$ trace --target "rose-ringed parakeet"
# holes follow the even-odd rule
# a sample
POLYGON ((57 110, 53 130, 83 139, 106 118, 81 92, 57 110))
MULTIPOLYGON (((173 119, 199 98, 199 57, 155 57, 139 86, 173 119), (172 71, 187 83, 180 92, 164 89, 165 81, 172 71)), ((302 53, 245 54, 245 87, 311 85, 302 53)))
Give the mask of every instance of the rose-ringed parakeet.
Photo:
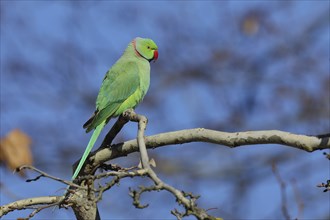
POLYGON ((134 109, 143 99, 149 87, 150 77, 150 61, 158 59, 158 48, 154 41, 150 39, 137 37, 131 42, 117 62, 109 69, 104 78, 96 102, 96 109, 93 115, 83 126, 86 130, 87 133, 94 129, 95 129, 82 157, 72 177, 72 181, 77 177, 85 161, 97 139, 101 131, 111 118, 121 115, 125 110, 133 108, 134 109))

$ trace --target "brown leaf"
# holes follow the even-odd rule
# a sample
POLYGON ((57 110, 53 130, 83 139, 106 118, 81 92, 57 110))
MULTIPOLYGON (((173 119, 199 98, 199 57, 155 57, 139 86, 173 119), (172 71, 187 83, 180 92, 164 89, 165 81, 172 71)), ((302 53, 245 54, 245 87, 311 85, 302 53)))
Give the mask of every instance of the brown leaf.
MULTIPOLYGON (((8 134, 0 140, 0 162, 2 162, 7 165, 8 169, 13 170, 23 165, 32 165, 33 161, 31 150, 30 145, 31 147, 31 138, 26 134, 18 129, 15 129, 8 134)), ((25 176, 24 175, 23 171, 19 172, 21 176, 25 176)))

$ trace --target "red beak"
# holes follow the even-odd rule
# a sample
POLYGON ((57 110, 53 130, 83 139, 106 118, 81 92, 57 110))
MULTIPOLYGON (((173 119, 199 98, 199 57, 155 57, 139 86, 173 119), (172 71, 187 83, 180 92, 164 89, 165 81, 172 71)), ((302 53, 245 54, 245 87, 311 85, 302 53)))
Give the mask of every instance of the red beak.
POLYGON ((158 58, 158 50, 156 50, 155 49, 154 54, 153 60, 156 61, 158 58))

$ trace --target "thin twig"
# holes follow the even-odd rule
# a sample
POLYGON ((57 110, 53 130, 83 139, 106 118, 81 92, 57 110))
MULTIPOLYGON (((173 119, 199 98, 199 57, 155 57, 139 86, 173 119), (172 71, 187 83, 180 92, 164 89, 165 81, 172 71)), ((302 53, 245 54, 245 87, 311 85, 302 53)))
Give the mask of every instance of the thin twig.
POLYGON ((100 175, 95 176, 95 179, 99 179, 110 176, 114 176, 114 178, 108 183, 105 186, 101 187, 97 190, 95 191, 99 193, 96 199, 98 201, 102 199, 102 196, 104 192, 108 190, 113 186, 119 183, 120 180, 124 178, 131 177, 131 178, 137 176, 145 176, 148 174, 146 169, 140 169, 139 170, 131 171, 124 171, 116 172, 116 171, 99 174, 100 175))
POLYGON ((65 180, 48 174, 47 173, 40 170, 30 165, 24 165, 19 167, 15 170, 18 172, 25 169, 29 169, 34 171, 40 174, 40 175, 33 179, 28 179, 27 182, 35 181, 42 177, 44 177, 52 179, 58 182, 60 182, 67 185, 82 189, 86 189, 86 188, 76 184, 70 181, 65 180))
POLYGON ((42 206, 35 208, 35 210, 31 213, 29 214, 28 219, 32 218, 33 217, 38 213, 44 209, 45 209, 59 205, 61 201, 57 201, 59 202, 56 202, 52 204, 42 206))
POLYGON ((290 216, 287 206, 286 189, 286 184, 283 180, 274 162, 272 165, 272 170, 280 186, 281 193, 282 207, 281 205, 282 211, 282 212, 286 220, 290 220, 291 219, 290 216))
POLYGON ((292 186, 295 199, 298 209, 297 216, 295 219, 301 219, 304 209, 304 203, 302 199, 298 190, 297 182, 294 178, 293 180, 292 178, 291 183, 292 186))

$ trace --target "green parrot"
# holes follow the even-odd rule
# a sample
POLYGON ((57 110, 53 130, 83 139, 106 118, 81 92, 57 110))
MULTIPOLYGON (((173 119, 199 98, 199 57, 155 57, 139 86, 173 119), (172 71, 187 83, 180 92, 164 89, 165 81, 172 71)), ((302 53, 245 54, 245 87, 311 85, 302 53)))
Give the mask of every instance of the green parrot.
POLYGON ((77 177, 86 159, 94 145, 101 131, 111 118, 119 116, 128 109, 135 108, 143 99, 149 87, 150 79, 150 61, 158 59, 158 48, 154 41, 150 39, 137 37, 132 41, 130 43, 123 54, 113 66, 109 69, 104 78, 96 102, 96 110, 92 116, 83 126, 87 133, 94 129, 95 129, 82 157, 72 177, 72 181, 77 177))

